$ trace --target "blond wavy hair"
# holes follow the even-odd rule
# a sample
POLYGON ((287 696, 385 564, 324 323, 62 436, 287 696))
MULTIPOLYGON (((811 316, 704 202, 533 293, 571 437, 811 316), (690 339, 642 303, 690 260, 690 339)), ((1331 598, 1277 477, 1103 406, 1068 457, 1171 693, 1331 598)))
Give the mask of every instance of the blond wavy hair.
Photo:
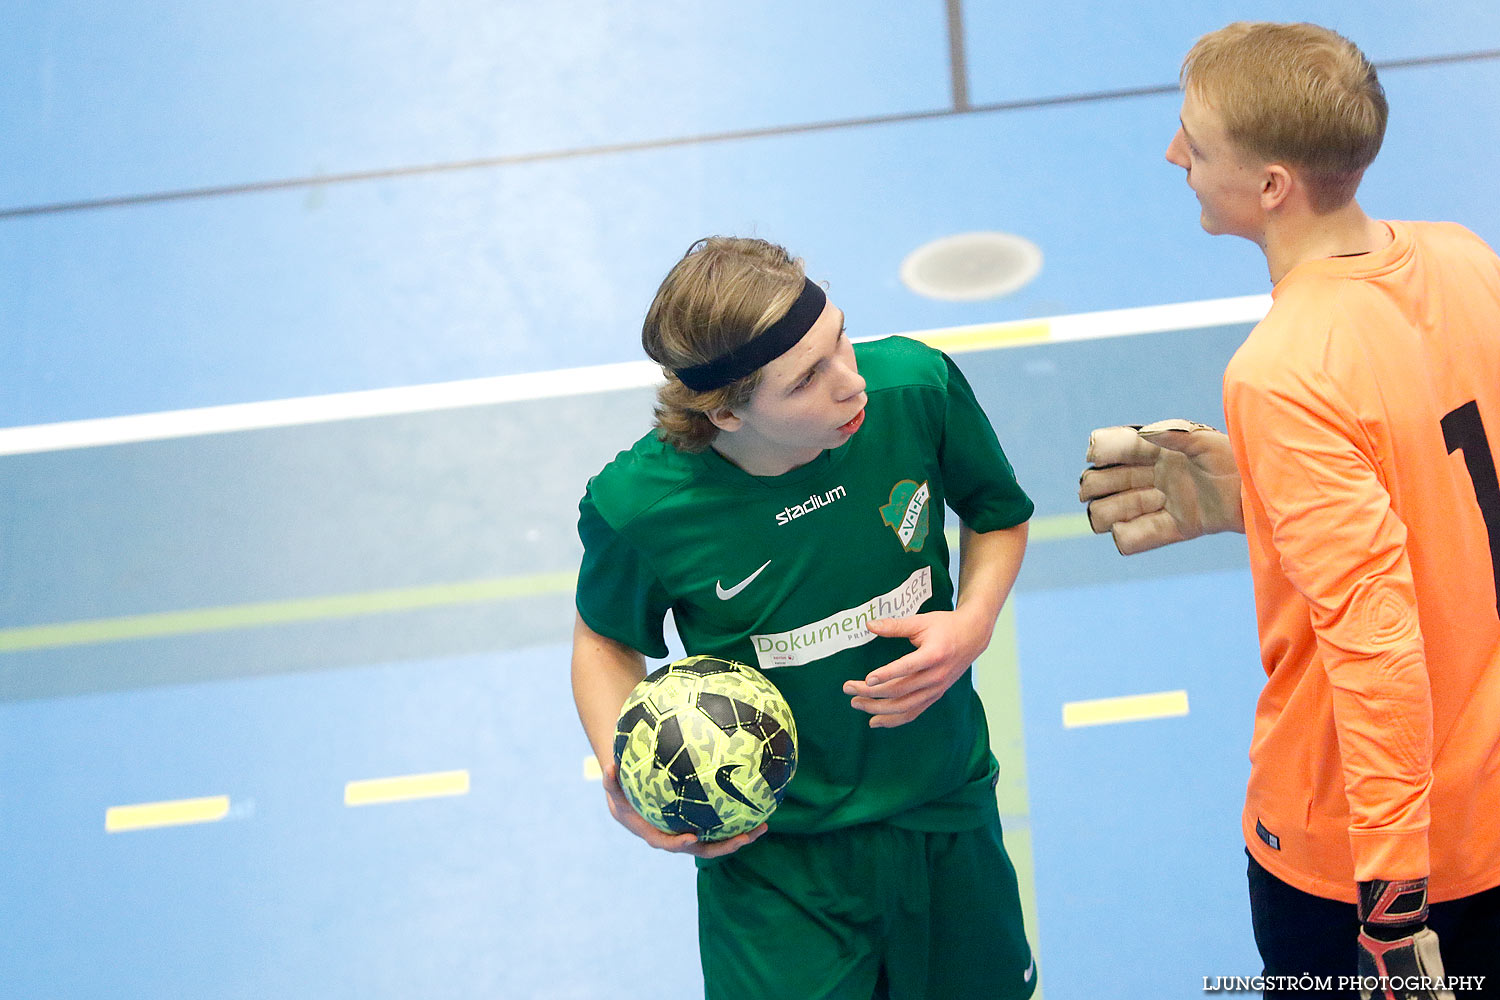
POLYGON ((1329 212, 1351 201, 1364 173, 1381 148, 1388 117, 1387 101, 1373 65, 1353 43, 1330 29, 1304 23, 1237 22, 1200 38, 1183 60, 1181 86, 1218 112, 1233 143, 1264 160, 1283 162, 1300 169, 1308 182, 1315 212, 1329 212))
POLYGON ((658 436, 683 451, 700 452, 708 448, 719 432, 708 414, 745 405, 760 382, 760 369, 722 388, 697 393, 676 377, 674 370, 707 363, 739 347, 784 316, 798 298, 804 286, 805 267, 782 247, 759 239, 714 236, 698 240, 665 277, 649 309, 642 329, 642 344, 648 356, 661 365, 667 382, 658 389, 654 421, 658 436))

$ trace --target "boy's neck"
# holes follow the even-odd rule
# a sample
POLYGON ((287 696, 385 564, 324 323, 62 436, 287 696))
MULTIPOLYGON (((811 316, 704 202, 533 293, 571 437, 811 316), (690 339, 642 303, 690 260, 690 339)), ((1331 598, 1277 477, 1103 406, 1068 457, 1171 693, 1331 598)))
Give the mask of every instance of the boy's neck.
POLYGON ((808 464, 821 454, 821 449, 810 449, 804 454, 790 454, 779 450, 748 447, 744 441, 735 435, 721 432, 710 446, 729 462, 752 476, 761 477, 772 477, 782 475, 808 464))
POLYGON ((1311 260, 1368 253, 1382 248, 1390 243, 1393 237, 1388 227, 1366 215, 1356 201, 1352 200, 1340 209, 1320 215, 1307 210, 1286 213, 1268 221, 1263 249, 1273 285, 1298 265, 1311 260))

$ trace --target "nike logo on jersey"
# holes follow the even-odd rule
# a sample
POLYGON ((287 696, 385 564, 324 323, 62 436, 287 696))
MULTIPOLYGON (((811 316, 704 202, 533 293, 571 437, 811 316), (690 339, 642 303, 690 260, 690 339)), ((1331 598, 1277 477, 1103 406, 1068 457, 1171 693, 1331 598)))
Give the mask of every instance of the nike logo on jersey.
POLYGON ((770 564, 771 559, 766 562, 749 576, 732 587, 725 589, 721 581, 716 581, 715 590, 719 599, 723 601, 731 600, 740 593, 770 564))
POLYGON ((1033 956, 1026 970, 1023 975, 1023 981, 1029 983, 1032 979, 1035 973, 1035 960, 1033 956))

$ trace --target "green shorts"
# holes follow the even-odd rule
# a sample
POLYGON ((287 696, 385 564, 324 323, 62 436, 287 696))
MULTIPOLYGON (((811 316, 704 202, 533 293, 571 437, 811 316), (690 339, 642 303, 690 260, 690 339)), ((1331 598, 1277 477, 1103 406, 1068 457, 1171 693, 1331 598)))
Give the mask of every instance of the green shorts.
POLYGON ((978 1000, 1031 997, 1037 985, 1037 972, 1024 931, 1015 872, 1004 848, 997 814, 987 825, 960 833, 912 831, 884 824, 872 824, 811 836, 768 834, 733 855, 698 869, 700 948, 707 1000, 978 1000))

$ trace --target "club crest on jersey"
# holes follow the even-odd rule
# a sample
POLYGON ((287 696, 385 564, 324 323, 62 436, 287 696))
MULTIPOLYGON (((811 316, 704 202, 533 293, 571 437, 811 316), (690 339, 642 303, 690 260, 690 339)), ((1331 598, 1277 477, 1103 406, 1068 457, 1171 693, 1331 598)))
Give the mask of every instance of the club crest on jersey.
POLYGON ((879 509, 884 522, 893 529, 906 551, 921 551, 929 532, 929 505, 930 491, 928 482, 917 483, 911 480, 902 480, 892 488, 889 503, 879 509))

